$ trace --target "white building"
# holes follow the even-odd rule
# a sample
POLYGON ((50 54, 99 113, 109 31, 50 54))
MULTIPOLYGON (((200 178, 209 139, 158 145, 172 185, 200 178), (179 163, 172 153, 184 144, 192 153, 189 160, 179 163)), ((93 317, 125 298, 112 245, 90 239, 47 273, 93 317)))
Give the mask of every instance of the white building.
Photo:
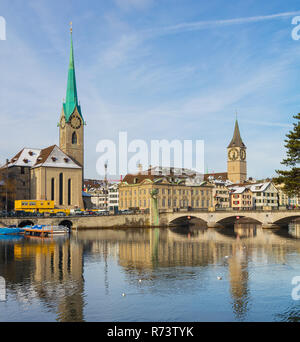
POLYGON ((114 212, 118 211, 119 205, 119 184, 116 183, 111 185, 108 188, 108 210, 110 211, 114 211, 114 212))
POLYGON ((263 207, 265 207, 278 208, 279 204, 278 197, 278 191, 274 184, 271 182, 265 182, 263 183, 259 183, 247 186, 250 190, 252 192, 253 200, 253 207, 257 209, 263 209, 263 207))

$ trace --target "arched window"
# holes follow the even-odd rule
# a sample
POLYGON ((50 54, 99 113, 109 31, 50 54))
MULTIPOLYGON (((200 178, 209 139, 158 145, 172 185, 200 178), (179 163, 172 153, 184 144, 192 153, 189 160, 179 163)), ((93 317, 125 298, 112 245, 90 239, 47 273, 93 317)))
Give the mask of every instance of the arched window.
POLYGON ((68 205, 71 205, 71 179, 68 179, 68 205))
POLYGON ((72 144, 77 144, 77 136, 76 132, 73 132, 72 137, 72 144))
POLYGON ((53 178, 51 178, 51 200, 54 201, 55 199, 55 179, 53 178))
POLYGON ((59 205, 63 205, 63 173, 60 173, 59 176, 59 205))

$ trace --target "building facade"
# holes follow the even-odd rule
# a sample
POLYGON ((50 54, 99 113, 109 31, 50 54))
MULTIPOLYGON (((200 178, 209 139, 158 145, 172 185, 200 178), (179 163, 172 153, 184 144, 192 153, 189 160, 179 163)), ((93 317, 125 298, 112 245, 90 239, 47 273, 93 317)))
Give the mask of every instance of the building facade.
POLYGON ((275 185, 271 182, 263 182, 265 183, 261 183, 250 185, 248 187, 252 193, 253 201, 253 208, 256 209, 263 209, 264 207, 277 208, 278 208, 279 204, 278 191, 275 185))
POLYGON ((214 181, 213 183, 212 181, 213 187, 212 191, 213 199, 213 206, 214 208, 225 209, 230 207, 230 192, 226 186, 226 182, 220 181, 214 181))
POLYGON ((252 192, 247 187, 241 186, 237 186, 239 187, 230 188, 231 192, 231 207, 235 210, 251 210, 253 209, 253 205, 252 192))
POLYGON ((207 209, 213 206, 212 191, 213 185, 203 181, 200 185, 189 185, 188 179, 172 177, 163 175, 153 175, 149 170, 145 173, 140 173, 133 175, 126 175, 124 179, 119 185, 119 209, 122 210, 134 209, 145 210, 149 210, 151 206, 151 195, 154 189, 158 191, 158 210, 197 209, 207 209))
POLYGON ((119 184, 116 183, 111 185, 108 188, 108 210, 112 212, 118 212, 119 208, 119 184))

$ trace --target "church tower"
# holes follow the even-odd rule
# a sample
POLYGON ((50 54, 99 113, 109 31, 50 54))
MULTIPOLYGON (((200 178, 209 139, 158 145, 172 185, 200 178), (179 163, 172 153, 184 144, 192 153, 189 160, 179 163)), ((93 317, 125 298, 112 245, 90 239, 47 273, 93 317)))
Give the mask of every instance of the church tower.
POLYGON ((227 168, 228 178, 231 182, 236 183, 243 183, 247 178, 247 172, 246 151, 246 147, 241 138, 239 128, 238 122, 236 119, 234 133, 232 140, 227 148, 228 154, 227 168))
POLYGON ((72 34, 72 26, 71 28, 71 46, 69 66, 68 74, 67 89, 66 99, 63 105, 62 112, 60 118, 59 128, 60 134, 60 149, 64 152, 80 165, 83 169, 84 163, 84 127, 85 123, 81 112, 81 108, 78 101, 75 72, 74 59, 73 45, 72 34))

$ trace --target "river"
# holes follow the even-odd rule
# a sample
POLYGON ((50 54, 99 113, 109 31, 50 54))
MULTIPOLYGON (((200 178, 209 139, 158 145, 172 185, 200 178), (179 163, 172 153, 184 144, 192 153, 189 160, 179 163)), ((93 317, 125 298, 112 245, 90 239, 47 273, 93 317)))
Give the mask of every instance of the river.
POLYGON ((67 236, 51 238, 17 237, 0 237, 0 321, 118 321, 122 322, 135 321, 201 322, 206 321, 300 321, 300 301, 298 301, 297 276, 300 277, 300 223, 295 223, 284 229, 265 230, 253 223, 245 223, 222 229, 209 229, 198 227, 178 227, 170 229, 100 229, 74 232, 67 236))

